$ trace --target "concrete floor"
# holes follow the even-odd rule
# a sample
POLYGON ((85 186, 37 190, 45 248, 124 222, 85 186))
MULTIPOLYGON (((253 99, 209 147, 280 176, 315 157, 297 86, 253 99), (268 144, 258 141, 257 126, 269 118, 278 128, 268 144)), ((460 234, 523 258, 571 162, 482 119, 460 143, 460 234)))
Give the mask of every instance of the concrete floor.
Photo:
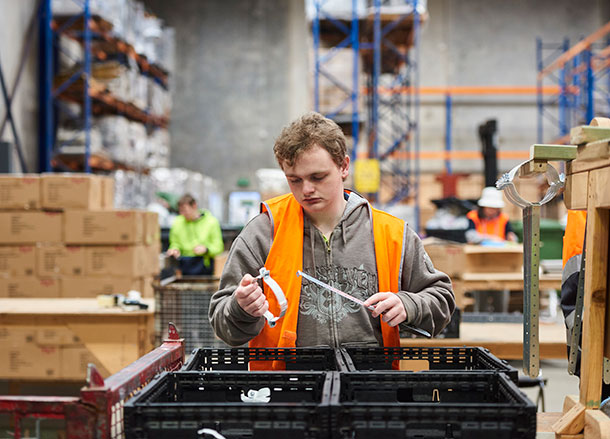
MULTIPOLYGON (((566 395, 578 395, 579 391, 579 381, 578 377, 569 375, 567 369, 568 364, 567 360, 543 360, 540 365, 541 375, 548 380, 544 390, 545 408, 545 412, 558 412, 562 411, 563 403, 566 395)), ((536 402, 539 391, 538 387, 520 388, 533 402, 536 402)), ((522 368, 522 360, 510 361, 512 366, 519 370, 520 375, 524 374, 522 368)), ((542 411, 540 407, 538 411, 542 411)))

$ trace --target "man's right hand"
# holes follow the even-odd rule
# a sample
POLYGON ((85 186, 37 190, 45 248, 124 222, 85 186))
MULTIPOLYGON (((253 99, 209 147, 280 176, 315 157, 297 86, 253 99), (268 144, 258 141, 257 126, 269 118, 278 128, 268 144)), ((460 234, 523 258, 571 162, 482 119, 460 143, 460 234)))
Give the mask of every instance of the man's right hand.
POLYGON ((180 250, 175 248, 171 248, 166 251, 166 255, 170 257, 179 258, 181 253, 180 254, 180 250))
POLYGON ((249 274, 245 274, 241 280, 239 285, 235 291, 235 297, 240 307, 249 314, 254 317, 261 317, 269 308, 269 304, 261 288, 255 278, 249 274))

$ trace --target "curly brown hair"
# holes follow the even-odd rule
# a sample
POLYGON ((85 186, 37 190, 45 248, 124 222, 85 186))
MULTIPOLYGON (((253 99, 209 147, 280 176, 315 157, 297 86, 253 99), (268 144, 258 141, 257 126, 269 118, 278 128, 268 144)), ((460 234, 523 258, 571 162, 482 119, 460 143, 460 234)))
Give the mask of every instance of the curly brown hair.
POLYGON ((340 127, 332 120, 316 112, 309 112, 298 118, 282 129, 282 130, 275 142, 274 149, 275 158, 282 169, 284 164, 292 166, 301 154, 315 145, 322 147, 330 154, 335 164, 340 168, 347 154, 346 139, 340 127))

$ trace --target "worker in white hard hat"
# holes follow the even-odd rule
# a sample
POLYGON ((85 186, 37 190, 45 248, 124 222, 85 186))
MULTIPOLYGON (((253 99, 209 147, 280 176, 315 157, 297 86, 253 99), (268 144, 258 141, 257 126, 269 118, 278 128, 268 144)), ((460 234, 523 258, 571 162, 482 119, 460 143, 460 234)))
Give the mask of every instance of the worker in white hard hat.
POLYGON ((467 215, 469 222, 469 228, 465 235, 469 243, 479 243, 485 240, 496 241, 510 241, 517 242, 518 238, 512 229, 507 215, 501 211, 505 204, 503 198, 502 192, 493 187, 487 187, 483 189, 481 197, 478 201, 479 209, 470 211, 467 215))

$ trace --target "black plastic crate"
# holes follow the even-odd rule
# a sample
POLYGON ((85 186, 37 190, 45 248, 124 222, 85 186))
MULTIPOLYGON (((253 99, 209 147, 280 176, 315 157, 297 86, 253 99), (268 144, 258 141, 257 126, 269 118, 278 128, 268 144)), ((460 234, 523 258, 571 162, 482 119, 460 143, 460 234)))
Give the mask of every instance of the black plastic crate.
POLYGON ((250 362, 257 361, 284 361, 286 370, 297 370, 334 371, 339 370, 348 371, 342 353, 337 349, 319 347, 305 348, 232 348, 228 349, 200 348, 193 350, 187 362, 181 370, 207 371, 238 370, 246 371, 250 369, 250 362))
POLYGON ((387 372, 381 373, 367 372, 333 373, 334 379, 331 401, 332 414, 331 420, 333 439, 353 438, 358 439, 448 439, 534 439, 536 435, 536 407, 506 375, 495 371, 467 372, 387 372))
POLYGON ((355 347, 345 347, 341 349, 344 354, 346 365, 350 371, 383 370, 392 369, 392 362, 402 359, 404 367, 409 368, 408 360, 422 360, 427 361, 427 369, 433 371, 443 370, 454 371, 478 371, 489 370, 502 372, 508 375, 513 382, 517 384, 518 376, 518 371, 507 362, 499 359, 486 349, 478 347, 355 347))
POLYGON ((329 407, 333 372, 205 372, 182 371, 163 373, 124 405, 126 437, 131 439, 188 438, 201 438, 196 432, 203 428, 213 429, 228 439, 247 438, 259 439, 266 438, 316 439, 329 437, 330 415, 329 407), (241 398, 252 390, 258 391, 264 388, 270 389, 270 402, 243 402, 241 398))

